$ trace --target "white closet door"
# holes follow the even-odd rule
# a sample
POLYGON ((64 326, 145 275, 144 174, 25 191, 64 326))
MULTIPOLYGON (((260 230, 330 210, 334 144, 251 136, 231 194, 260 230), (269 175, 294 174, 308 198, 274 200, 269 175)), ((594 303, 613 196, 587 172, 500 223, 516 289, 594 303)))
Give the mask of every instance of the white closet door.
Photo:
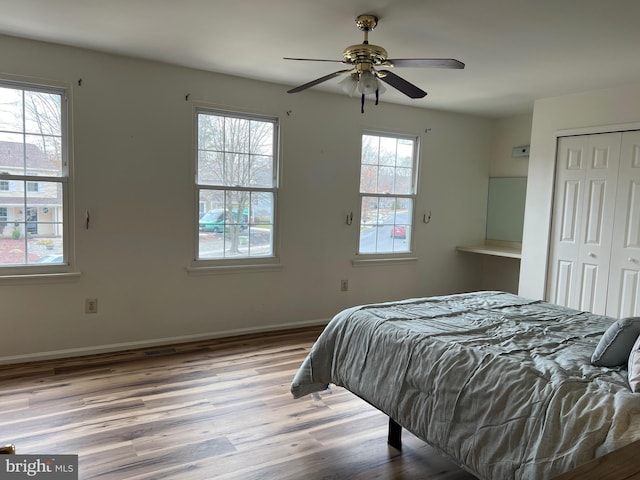
POLYGON ((614 222, 613 214, 615 204, 620 152, 621 133, 612 133, 560 139, 558 146, 556 188, 549 268, 548 288, 548 299, 552 302, 578 309, 604 314, 606 310, 612 235, 614 222))
POLYGON ((578 262, 580 230, 582 214, 583 196, 587 151, 587 137, 566 137, 560 138, 558 142, 554 206, 549 259, 547 288, 547 299, 553 303, 570 306, 574 297, 573 292, 578 262))
POLYGON ((609 298, 606 314, 615 317, 636 316, 640 315, 640 132, 624 132, 622 138, 621 159, 618 182, 611 261, 609 287, 609 298))

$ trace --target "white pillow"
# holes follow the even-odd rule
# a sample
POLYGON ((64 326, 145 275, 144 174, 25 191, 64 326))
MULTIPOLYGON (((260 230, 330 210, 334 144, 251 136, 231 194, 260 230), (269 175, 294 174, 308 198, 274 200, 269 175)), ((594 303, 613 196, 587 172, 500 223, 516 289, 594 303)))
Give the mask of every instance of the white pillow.
POLYGON ((628 364, 628 378, 630 387, 633 393, 640 393, 640 335, 634 344, 629 357, 628 364))

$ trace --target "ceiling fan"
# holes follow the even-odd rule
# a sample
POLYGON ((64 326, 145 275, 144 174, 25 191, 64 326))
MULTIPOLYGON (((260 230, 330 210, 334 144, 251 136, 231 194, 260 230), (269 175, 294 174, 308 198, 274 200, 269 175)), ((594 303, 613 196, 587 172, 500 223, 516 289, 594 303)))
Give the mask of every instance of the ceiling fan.
POLYGON ((345 79, 340 82, 341 87, 348 93, 353 94, 357 91, 361 94, 362 112, 364 108, 364 100, 366 95, 375 94, 377 105, 379 96, 385 90, 378 80, 381 80, 409 97, 415 99, 422 98, 428 94, 415 85, 386 69, 390 67, 403 67, 424 68, 433 67, 440 68, 461 69, 465 67, 464 63, 454 59, 440 58, 387 59, 387 50, 380 46, 369 44, 367 34, 377 26, 378 19, 375 15, 359 15, 355 21, 358 28, 364 32, 364 43, 348 46, 343 53, 343 60, 330 60, 284 57, 285 60, 332 62, 340 63, 351 66, 350 68, 334 72, 291 89, 286 93, 297 93, 341 75, 348 75, 345 79))

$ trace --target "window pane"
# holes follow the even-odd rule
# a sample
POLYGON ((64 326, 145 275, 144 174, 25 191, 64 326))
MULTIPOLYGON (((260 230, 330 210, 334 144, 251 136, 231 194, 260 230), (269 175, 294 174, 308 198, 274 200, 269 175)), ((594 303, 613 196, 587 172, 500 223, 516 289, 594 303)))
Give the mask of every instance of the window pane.
POLYGON ((380 208, 380 199, 376 197, 365 197, 362 198, 361 210, 360 243, 359 251, 362 253, 377 253, 383 246, 385 238, 384 231, 387 227, 385 225, 386 220, 385 216, 387 212, 380 208))
POLYGON ((49 230, 50 233, 41 233, 36 236, 29 234, 27 243, 29 255, 29 264, 59 264, 64 263, 62 228, 62 224, 37 224, 45 230, 49 230), (32 260, 34 256, 38 258, 34 261, 32 260), (61 233, 55 235, 56 230, 61 233))
POLYGON ((31 209, 36 210, 39 217, 38 221, 55 222, 63 222, 63 199, 62 184, 57 182, 41 182, 28 182, 27 185, 26 199, 27 209, 31 209), (33 189, 29 188, 30 183, 38 188, 33 189))
POLYGON ((246 186, 250 184, 249 157, 245 154, 231 152, 227 152, 225 155, 223 171, 223 184, 230 186, 246 186))
POLYGON ((362 164, 369 164, 376 165, 378 164, 379 150, 379 137, 367 135, 363 135, 362 146, 362 151, 361 155, 362 157, 362 164))
POLYGON ((274 182, 273 173, 273 159, 269 156, 256 155, 250 157, 250 167, 249 186, 269 188, 273 186, 274 182))
POLYGON ((14 88, 0 87, 0 130, 7 132, 23 132, 23 126, 22 91, 14 88))
POLYGON ((62 157, 61 138, 48 136, 34 135, 25 135, 25 162, 28 175, 55 176, 60 176, 62 173, 62 157))
POLYGON ((201 150, 211 150, 220 152, 224 150, 224 140, 223 135, 224 121, 224 117, 204 114, 197 114, 198 128, 198 148, 201 150))
POLYGON ((251 195, 250 218, 250 224, 271 225, 274 223, 274 195, 270 192, 253 192, 251 195))
POLYGON ((209 190, 201 190, 199 197, 199 203, 202 209, 205 214, 213 210, 223 209, 225 208, 224 193, 223 191, 209 190))
POLYGON ((251 121, 250 124, 251 131, 250 140, 250 147, 249 151, 251 154, 262 155, 271 155, 273 152, 274 130, 274 126, 271 122, 255 121, 251 121))
POLYGON ((408 168, 395 168, 395 182, 394 186, 393 193, 400 194, 411 194, 413 191, 413 186, 412 169, 408 168))
POLYGON ((248 234, 249 248, 249 256, 269 256, 273 255, 274 221, 274 197, 272 193, 268 192, 252 192, 251 199, 250 214, 249 216, 250 226, 248 234))
POLYGON ((0 132, 0 173, 5 173, 15 175, 25 175, 25 160, 23 135, 3 132, 0 132))
POLYGON ((380 137, 380 149, 379 162, 381 165, 385 165, 394 166, 396 163, 397 143, 397 139, 393 138, 384 137, 380 137))
POLYGON ((204 185, 223 185, 223 173, 224 157, 221 152, 209 151, 199 151, 198 154, 197 177, 197 183, 204 185))
POLYGON ((245 119, 237 118, 225 117, 224 126, 224 149, 226 152, 247 153, 249 152, 250 129, 250 121, 245 119))
POLYGON ((377 193, 384 193, 389 194, 394 192, 395 168, 387 166, 383 167, 380 167, 378 182, 377 193))
POLYGON ((377 193, 378 175, 379 167, 372 165, 361 165, 360 190, 361 193, 377 193))
MULTIPOLYGON (((20 222, 11 222, 4 228, 4 232, 0 242, 0 265, 6 266, 27 265, 27 253, 26 238, 24 234, 24 224, 20 222)), ((34 263, 37 259, 37 256, 32 254, 31 259, 34 263)))
POLYGON ((398 152, 396 164, 398 167, 402 167, 411 168, 413 164, 414 146, 414 142, 410 140, 402 139, 398 139, 398 152))
POLYGON ((25 133, 29 133, 43 135, 60 137, 62 135, 61 126, 61 95, 41 92, 29 91, 24 91, 25 133))

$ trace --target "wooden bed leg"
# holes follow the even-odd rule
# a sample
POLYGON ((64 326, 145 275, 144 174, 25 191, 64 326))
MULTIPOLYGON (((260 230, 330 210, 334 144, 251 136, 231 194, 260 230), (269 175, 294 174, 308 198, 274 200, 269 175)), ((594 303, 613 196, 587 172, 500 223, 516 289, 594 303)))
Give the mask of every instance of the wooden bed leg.
POLYGON ((389 416, 388 440, 388 444, 393 447, 400 451, 402 450, 402 442, 401 438, 402 432, 402 427, 389 416))

